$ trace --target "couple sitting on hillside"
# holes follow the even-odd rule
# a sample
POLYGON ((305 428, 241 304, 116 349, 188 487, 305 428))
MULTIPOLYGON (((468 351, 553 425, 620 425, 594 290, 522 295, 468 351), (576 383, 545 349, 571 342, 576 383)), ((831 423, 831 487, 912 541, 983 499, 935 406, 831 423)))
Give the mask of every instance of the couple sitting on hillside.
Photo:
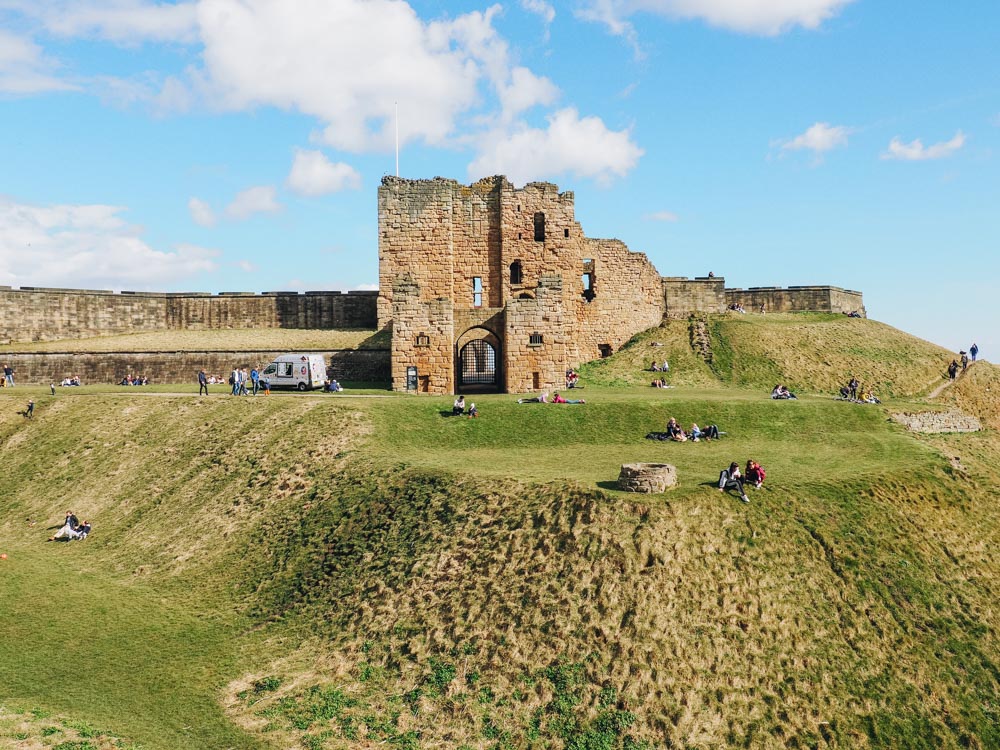
POLYGON ((454 401, 452 415, 455 416, 460 416, 464 414, 469 417, 472 418, 478 417, 478 410, 474 402, 470 404, 467 411, 464 396, 461 395, 454 401))
POLYGON ((697 424, 693 423, 690 431, 686 433, 673 416, 668 421, 665 432, 654 432, 647 434, 646 439, 665 440, 680 442, 693 441, 691 442, 709 441, 713 439, 719 439, 720 435, 725 434, 718 429, 717 425, 713 424, 701 429, 697 424))
POLYGON ((91 523, 85 519, 81 525, 73 511, 67 511, 64 524, 48 541, 55 541, 56 539, 65 538, 69 541, 76 539, 82 540, 87 538, 91 530, 91 523))
POLYGON ((739 466, 736 462, 732 462, 728 469, 721 470, 717 488, 722 492, 734 489, 738 491, 742 502, 749 503, 749 498, 745 491, 745 484, 748 483, 756 489, 760 489, 766 477, 766 473, 761 465, 751 459, 748 459, 745 473, 741 474, 739 466))
POLYGON ((797 398, 795 394, 790 392, 788 388, 783 384, 779 384, 774 387, 771 394, 771 398, 776 400, 789 399, 795 399, 797 398))

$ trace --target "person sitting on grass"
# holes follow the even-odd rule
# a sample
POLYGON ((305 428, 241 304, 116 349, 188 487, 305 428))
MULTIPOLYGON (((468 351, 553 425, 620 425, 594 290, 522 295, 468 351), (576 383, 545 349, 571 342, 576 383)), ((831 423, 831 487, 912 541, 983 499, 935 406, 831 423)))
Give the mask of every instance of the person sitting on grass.
POLYGON ((657 372, 661 371, 659 366, 657 362, 655 360, 651 363, 650 370, 650 371, 657 372))
POLYGON ((746 482, 751 484, 756 489, 760 489, 766 477, 766 472, 760 464, 748 458, 745 473, 746 482))
POLYGON ((566 399, 556 392, 553 397, 552 403, 559 404, 584 404, 586 403, 584 399, 566 399))
POLYGON ((453 405, 453 416, 457 416, 463 414, 465 410, 465 401, 464 396, 460 395, 455 401, 453 405))
POLYGON ((478 417, 478 410, 474 402, 470 404, 467 414, 468 418, 474 418, 478 417))
POLYGON ((64 524, 55 534, 48 539, 48 541, 54 541, 57 539, 65 537, 69 539, 77 538, 78 532, 79 522, 73 511, 67 510, 64 524))
POLYGON ((778 384, 772 391, 771 398, 780 400, 789 399, 796 399, 795 394, 790 392, 788 388, 782 384, 778 384))
POLYGON ((863 402, 869 404, 882 404, 879 398, 869 389, 863 396, 863 402))
POLYGON ((728 469, 723 469, 720 473, 718 488, 720 492, 725 492, 732 489, 736 489, 739 493, 741 501, 745 503, 749 503, 749 499, 745 492, 741 474, 737 462, 732 462, 728 469))
POLYGON ((679 425, 674 417, 671 417, 668 421, 666 428, 666 434, 670 440, 678 442, 684 442, 688 439, 682 428, 679 425))

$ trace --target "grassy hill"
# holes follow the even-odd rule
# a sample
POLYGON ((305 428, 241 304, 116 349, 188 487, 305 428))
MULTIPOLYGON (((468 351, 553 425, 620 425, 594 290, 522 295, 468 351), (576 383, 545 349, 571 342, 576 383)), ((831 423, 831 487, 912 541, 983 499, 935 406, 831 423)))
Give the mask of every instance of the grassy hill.
POLYGON ((518 404, 509 396, 476 397, 480 419, 450 418, 448 398, 285 395, 262 398, 196 397, 189 386, 146 395, 85 388, 51 397, 40 389, 1 390, 0 561, 0 748, 660 748, 990 748, 1000 746, 1000 615, 994 586, 1000 572, 1000 511, 991 488, 1000 454, 997 368, 980 362, 932 403, 921 402, 943 352, 871 321, 770 315, 711 321, 712 365, 691 349, 687 322, 649 331, 620 353, 586 369, 585 406, 518 404), (893 410, 957 408, 979 415, 991 429, 971 434, 916 436, 886 419, 893 410), (665 460, 677 466, 680 486, 661 496, 630 496, 613 489, 620 463, 665 460), (745 505, 711 487, 723 465, 753 456, 768 468, 768 484, 745 505), (885 407, 836 402, 822 392, 856 366, 859 379, 884 377, 885 407), (728 433, 720 442, 667 444, 643 439, 673 414, 684 424, 716 422, 728 433), (68 506, 95 523, 86 542, 45 543, 68 506), (674 390, 642 385, 651 349, 669 353, 674 390), (776 369, 801 394, 797 402, 773 402, 765 396, 776 369), (39 401, 34 421, 17 415, 28 395, 39 401), (769 364, 754 364, 752 353, 766 344, 769 364))
POLYGON ((854 375, 864 386, 872 386, 880 396, 904 397, 926 394, 946 377, 945 369, 955 354, 878 321, 821 313, 746 315, 731 313, 692 321, 673 320, 639 335, 614 357, 589 364, 583 368, 588 380, 610 385, 620 384, 645 385, 660 375, 648 371, 652 361, 668 360, 672 369, 666 379, 673 385, 705 386, 720 382, 731 386, 770 391, 776 383, 785 383, 793 390, 834 393, 854 375), (710 363, 690 346, 698 328, 703 329, 709 343, 710 363))

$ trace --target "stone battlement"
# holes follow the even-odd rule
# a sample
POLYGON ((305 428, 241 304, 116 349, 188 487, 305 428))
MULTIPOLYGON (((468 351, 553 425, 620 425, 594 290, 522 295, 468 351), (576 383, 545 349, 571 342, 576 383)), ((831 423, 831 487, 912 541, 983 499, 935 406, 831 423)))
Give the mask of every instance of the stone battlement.
POLYGON ((192 292, 150 292, 72 289, 23 286, 19 288, 0 287, 0 343, 39 341, 179 329, 286 328, 334 329, 341 328, 376 328, 376 291, 309 291, 304 293, 275 291, 262 293, 226 292, 215 294, 192 292))

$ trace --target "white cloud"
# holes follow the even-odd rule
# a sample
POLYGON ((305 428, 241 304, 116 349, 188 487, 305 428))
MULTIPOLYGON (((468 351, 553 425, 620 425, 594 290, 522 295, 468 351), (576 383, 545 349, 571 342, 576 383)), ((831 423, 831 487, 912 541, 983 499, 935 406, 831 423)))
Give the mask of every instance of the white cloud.
POLYGON ((962 131, 958 131, 954 137, 948 141, 941 142, 925 147, 920 139, 916 139, 909 143, 903 143, 898 137, 894 137, 891 141, 886 152, 881 153, 880 159, 887 160, 920 161, 944 158, 949 156, 961 149, 965 142, 966 138, 962 131))
POLYGON ((498 93, 500 100, 503 117, 508 120, 525 111, 537 105, 550 105, 556 100, 559 94, 559 90, 548 78, 536 76, 529 69, 522 67, 516 67, 511 71, 509 83, 500 84, 498 93))
POLYGON ((214 225, 216 221, 215 214, 209 205, 205 202, 193 196, 188 203, 189 211, 193 221, 197 224, 204 227, 210 227, 214 225))
POLYGON ((491 174, 506 174, 515 184, 564 174, 595 179, 602 184, 624 175, 635 166, 643 151, 632 141, 629 130, 612 131, 597 117, 581 117, 574 108, 565 108, 548 117, 548 125, 545 129, 531 128, 522 124, 511 132, 496 131, 484 138, 480 155, 468 166, 469 176, 474 179, 491 174))
POLYGON ((44 207, 18 203, 11 199, 0 197, 0 282, 7 285, 90 287, 122 289, 160 288, 164 285, 216 270, 218 251, 181 243, 168 252, 153 249, 140 237, 140 230, 124 221, 120 215, 125 208, 105 205, 61 205, 44 207))
POLYGON ((549 3, 544 0, 520 0, 520 4, 522 8, 541 17, 546 25, 550 24, 554 21, 556 13, 554 7, 549 3))
POLYGON ((647 220, 673 223, 678 221, 679 219, 678 215, 670 211, 664 210, 647 214, 644 218, 647 220))
POLYGON ((126 45, 133 45, 143 41, 163 41, 194 42, 197 36, 196 2, 150 2, 146 0, 5 0, 5 5, 41 23, 48 32, 59 36, 95 38, 126 45))
POLYGON ((258 266, 250 261, 245 259, 237 261, 236 266, 241 270, 248 273, 254 272, 258 270, 258 266))
POLYGON ((333 163, 320 151, 296 149, 292 167, 286 181, 287 186, 296 193, 307 196, 319 196, 347 189, 359 189, 361 185, 361 175, 351 166, 343 162, 333 163))
POLYGON ((701 20, 713 26, 738 32, 763 35, 776 35, 797 27, 815 29, 854 0, 586 0, 580 14, 583 18, 603 22, 614 35, 627 35, 635 32, 627 19, 636 13, 647 12, 681 20, 701 20))
POLYGON ((237 109, 266 105, 297 110, 319 118, 325 125, 320 138, 329 145, 353 151, 392 147, 394 131, 394 103, 398 102, 400 142, 419 140, 438 145, 447 141, 457 116, 478 102, 477 85, 484 70, 498 76, 507 53, 491 24, 498 7, 461 16, 454 20, 424 24, 408 3, 391 0, 297 0, 294 13, 285 3, 268 0, 202 0, 197 10, 204 45, 205 80, 222 106, 237 109))
POLYGON ((40 47, 31 40, 19 36, 0 28, 0 93, 24 95, 49 91, 75 89, 75 86, 56 77, 52 74, 57 64, 44 56, 40 47))
POLYGON ((273 213, 280 210, 281 206, 276 199, 276 192, 274 186, 255 186, 240 192, 226 208, 226 212, 229 217, 235 219, 245 219, 257 213, 273 213))
POLYGON ((845 126, 832 126, 828 123, 818 122, 811 126, 803 133, 790 140, 780 142, 781 150, 810 150, 818 155, 839 147, 847 145, 849 135, 853 130, 845 126))

